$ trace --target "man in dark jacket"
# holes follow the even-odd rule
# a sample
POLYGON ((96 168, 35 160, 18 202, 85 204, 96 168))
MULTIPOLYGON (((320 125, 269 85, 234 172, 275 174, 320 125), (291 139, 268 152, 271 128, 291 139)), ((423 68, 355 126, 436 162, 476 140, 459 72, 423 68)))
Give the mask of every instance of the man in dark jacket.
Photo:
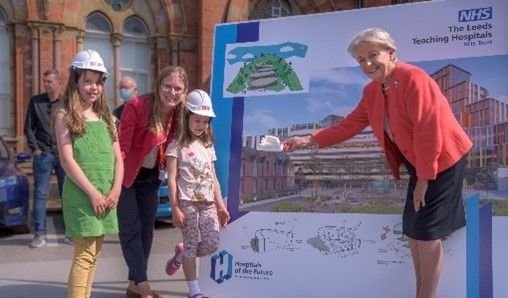
MULTIPOLYGON (((43 83, 46 92, 32 97, 28 106, 25 121, 24 131, 27 143, 33 154, 33 167, 34 189, 32 215, 32 224, 35 236, 28 245, 33 248, 41 247, 46 245, 46 202, 48 197, 50 184, 51 175, 54 169, 58 182, 58 189, 61 196, 65 173, 60 164, 54 134, 51 128, 51 123, 52 111, 56 106, 61 95, 61 83, 60 76, 57 70, 51 69, 43 73, 43 83)), ((64 239, 64 242, 69 242, 69 239, 64 239)))

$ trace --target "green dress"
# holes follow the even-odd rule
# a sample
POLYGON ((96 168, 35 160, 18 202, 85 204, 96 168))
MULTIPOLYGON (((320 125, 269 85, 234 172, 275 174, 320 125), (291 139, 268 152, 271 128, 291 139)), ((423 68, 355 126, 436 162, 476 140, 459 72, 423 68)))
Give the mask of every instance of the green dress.
MULTIPOLYGON (((106 123, 101 120, 97 121, 87 121, 84 135, 73 138, 73 157, 91 183, 104 195, 108 194, 113 184, 114 176, 114 167, 115 161, 111 138, 106 123)), ((74 237, 98 236, 102 235, 118 233, 117 211, 114 209, 109 210, 100 218, 96 217, 88 197, 70 178, 66 177, 63 187, 63 213, 67 236, 74 237)))

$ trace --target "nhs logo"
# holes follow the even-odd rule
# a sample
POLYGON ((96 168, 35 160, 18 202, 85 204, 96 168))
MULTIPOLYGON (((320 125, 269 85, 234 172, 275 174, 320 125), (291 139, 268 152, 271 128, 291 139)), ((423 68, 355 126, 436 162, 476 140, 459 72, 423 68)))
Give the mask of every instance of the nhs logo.
POLYGON ((484 20, 492 19, 492 7, 487 7, 485 8, 478 8, 474 9, 462 10, 458 12, 458 21, 461 22, 479 21, 484 20))

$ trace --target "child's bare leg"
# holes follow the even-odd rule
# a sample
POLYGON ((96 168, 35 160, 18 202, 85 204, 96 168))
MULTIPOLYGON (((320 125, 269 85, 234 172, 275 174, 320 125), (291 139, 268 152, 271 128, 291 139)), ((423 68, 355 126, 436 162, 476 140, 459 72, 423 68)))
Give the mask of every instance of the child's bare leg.
POLYGON ((189 281, 195 280, 197 279, 196 258, 192 258, 186 257, 184 256, 182 260, 182 266, 186 280, 189 281))
POLYGON ((196 258, 192 257, 189 258, 184 256, 183 259, 182 265, 184 272, 185 277, 188 285, 189 291, 189 297, 191 297, 197 294, 200 294, 201 292, 197 278, 197 267, 196 258))

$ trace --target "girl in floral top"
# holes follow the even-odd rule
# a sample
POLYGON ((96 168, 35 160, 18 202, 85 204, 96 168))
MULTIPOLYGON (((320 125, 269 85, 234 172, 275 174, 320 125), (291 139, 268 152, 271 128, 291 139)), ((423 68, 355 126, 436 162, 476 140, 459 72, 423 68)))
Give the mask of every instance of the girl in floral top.
POLYGON ((188 94, 185 111, 181 115, 180 131, 176 140, 169 144, 166 151, 168 179, 168 187, 171 193, 172 219, 174 225, 182 230, 183 242, 175 247, 175 256, 168 261, 165 271, 172 276, 182 264, 189 289, 189 298, 203 298, 197 279, 196 258, 212 254, 217 250, 219 242, 219 225, 225 226, 229 220, 229 214, 224 204, 215 171, 214 164, 216 157, 213 145, 213 137, 210 122, 215 115, 211 104, 211 100, 207 93, 201 90, 194 90, 188 94))

